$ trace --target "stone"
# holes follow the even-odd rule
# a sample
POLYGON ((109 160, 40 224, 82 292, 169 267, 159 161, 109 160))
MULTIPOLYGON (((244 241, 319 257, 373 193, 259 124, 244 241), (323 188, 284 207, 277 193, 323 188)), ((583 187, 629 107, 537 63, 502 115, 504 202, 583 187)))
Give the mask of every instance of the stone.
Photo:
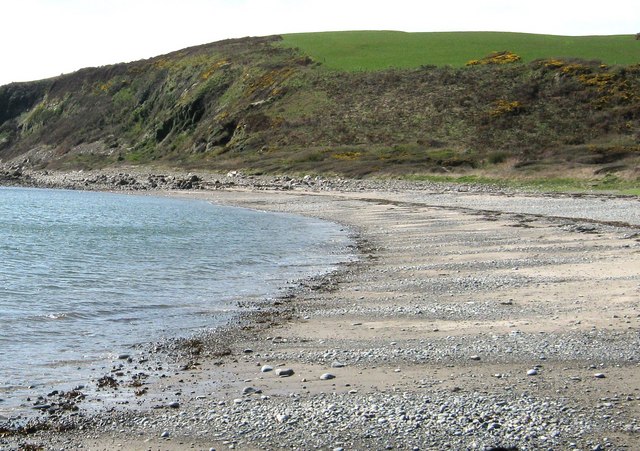
POLYGON ((49 404, 37 404, 32 407, 32 408, 36 410, 47 410, 51 408, 52 406, 49 404))
POLYGON ((336 361, 334 361, 331 365, 332 368, 342 368, 346 366, 346 364, 336 361))
POLYGON ((538 371, 535 369, 531 369, 527 371, 527 375, 529 376, 533 376, 538 375, 538 371))
POLYGON ((603 373, 595 373, 594 376, 596 378, 602 379, 606 377, 607 376, 603 373))
POLYGON ((275 372, 276 375, 280 377, 289 377, 293 375, 294 374, 294 370, 289 368, 280 368, 282 369, 277 369, 275 372))
POLYGON ((273 367, 269 365, 265 365, 261 367, 261 372, 264 372, 262 373, 273 371, 273 367))
POLYGON ((330 380, 335 378, 335 375, 334 375, 330 373, 325 373, 320 376, 321 381, 322 380, 330 380))
POLYGON ((168 403, 168 407, 172 408, 176 408, 176 409, 180 407, 180 406, 179 402, 173 402, 169 404, 168 403))
POLYGON ((278 414, 276 415, 276 419, 279 423, 283 423, 289 420, 290 419, 290 415, 286 414, 278 414))
POLYGON ((478 361, 481 360, 480 356, 476 355, 472 355, 471 357, 470 355, 470 360, 478 361))
POLYGON ((169 438, 170 436, 170 432, 169 432, 165 430, 165 431, 162 432, 161 437, 162 438, 169 438))

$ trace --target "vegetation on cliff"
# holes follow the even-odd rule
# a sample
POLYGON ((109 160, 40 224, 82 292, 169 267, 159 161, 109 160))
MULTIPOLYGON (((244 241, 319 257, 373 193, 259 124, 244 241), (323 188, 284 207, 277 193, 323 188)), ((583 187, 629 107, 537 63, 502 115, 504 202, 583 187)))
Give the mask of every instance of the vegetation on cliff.
MULTIPOLYGON (((352 176, 449 173, 500 174, 526 176, 562 174, 581 177, 617 177, 637 181, 640 152, 640 64, 608 65, 602 60, 585 60, 548 54, 541 59, 519 54, 515 47, 464 57, 464 64, 430 64, 427 52, 408 66, 363 71, 341 69, 302 46, 294 47, 301 34, 222 41, 132 63, 87 69, 40 82, 16 83, 0 87, 0 159, 38 168, 95 168, 128 164, 146 164, 222 170, 237 169, 258 173, 291 172, 332 173, 352 176)), ((321 42, 326 34, 315 35, 321 42)))

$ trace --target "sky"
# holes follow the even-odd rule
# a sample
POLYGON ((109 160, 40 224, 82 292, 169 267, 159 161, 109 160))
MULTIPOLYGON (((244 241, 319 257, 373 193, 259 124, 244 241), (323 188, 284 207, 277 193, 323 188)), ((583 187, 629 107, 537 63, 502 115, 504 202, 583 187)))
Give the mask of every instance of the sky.
POLYGON ((447 31, 505 31, 565 35, 633 34, 640 32, 640 0, 634 0, 393 0, 27 0, 0 0, 0 85, 16 81, 26 81, 45 78, 75 71, 84 67, 99 66, 148 58, 190 46, 232 38, 301 32, 355 30, 394 30, 412 32, 447 31))

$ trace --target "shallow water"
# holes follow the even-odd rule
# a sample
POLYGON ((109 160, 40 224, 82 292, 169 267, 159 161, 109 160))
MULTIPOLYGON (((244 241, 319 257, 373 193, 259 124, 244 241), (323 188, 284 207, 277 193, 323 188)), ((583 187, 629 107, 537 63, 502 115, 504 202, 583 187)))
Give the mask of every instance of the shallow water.
POLYGON ((186 335, 222 324, 238 311, 237 302, 275 296, 279 290, 298 279, 330 270, 339 262, 348 260, 347 246, 351 241, 339 225, 298 216, 258 212, 245 209, 217 206, 201 201, 74 191, 0 188, 0 399, 0 412, 9 410, 25 388, 83 381, 90 367, 113 358, 135 344, 186 335))

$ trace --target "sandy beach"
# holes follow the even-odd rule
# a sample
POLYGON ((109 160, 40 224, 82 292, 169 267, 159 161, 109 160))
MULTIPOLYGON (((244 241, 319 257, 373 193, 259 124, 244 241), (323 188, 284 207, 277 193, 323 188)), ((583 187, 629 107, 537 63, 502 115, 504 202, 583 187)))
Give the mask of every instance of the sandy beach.
POLYGON ((219 204, 313 216, 342 224, 353 236, 358 260, 329 275, 306 282, 280 299, 263 301, 239 323, 191 342, 191 354, 183 342, 181 351, 159 350, 164 357, 135 356, 120 365, 117 389, 101 391, 102 400, 88 399, 79 404, 81 410, 60 418, 52 429, 70 427, 65 433, 47 430, 24 435, 12 433, 0 439, 0 449, 172 450, 193 449, 485 449, 639 449, 640 440, 640 204, 636 198, 523 194, 411 184, 300 185, 281 190, 255 185, 237 184, 216 189, 153 192, 157 194, 204 199, 219 204), (131 382, 148 360, 165 362, 163 369, 136 384, 131 382))

